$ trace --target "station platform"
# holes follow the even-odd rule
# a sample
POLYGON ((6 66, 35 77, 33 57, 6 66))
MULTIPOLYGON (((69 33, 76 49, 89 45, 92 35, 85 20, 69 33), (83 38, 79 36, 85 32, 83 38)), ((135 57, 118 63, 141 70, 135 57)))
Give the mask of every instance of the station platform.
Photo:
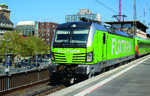
POLYGON ((97 76, 81 82, 79 83, 64 89, 57 92, 53 93, 47 96, 150 96, 150 54, 139 59, 133 61, 127 64, 121 66, 110 71, 104 73, 97 76))

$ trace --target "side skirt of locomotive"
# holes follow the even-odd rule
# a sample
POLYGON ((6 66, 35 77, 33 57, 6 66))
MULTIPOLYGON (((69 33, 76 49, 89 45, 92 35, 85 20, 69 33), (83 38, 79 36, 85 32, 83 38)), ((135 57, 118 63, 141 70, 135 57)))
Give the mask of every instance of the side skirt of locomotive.
POLYGON ((109 66, 112 66, 119 63, 130 60, 135 58, 135 55, 132 55, 128 56, 120 58, 104 61, 99 62, 98 64, 87 65, 73 64, 75 65, 61 64, 53 64, 49 65, 48 70, 50 74, 50 82, 54 84, 65 83, 74 83, 74 82, 82 80, 93 77, 96 73, 100 73, 101 72, 103 68, 105 68, 109 66))

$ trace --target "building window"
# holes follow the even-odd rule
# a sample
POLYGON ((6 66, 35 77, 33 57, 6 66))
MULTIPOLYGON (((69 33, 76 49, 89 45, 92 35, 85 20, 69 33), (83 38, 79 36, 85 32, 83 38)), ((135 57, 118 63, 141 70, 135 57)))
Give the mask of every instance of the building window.
POLYGON ((43 33, 44 32, 44 28, 41 28, 41 32, 43 33))
POLYGON ((50 32, 50 28, 47 28, 47 32, 50 32))

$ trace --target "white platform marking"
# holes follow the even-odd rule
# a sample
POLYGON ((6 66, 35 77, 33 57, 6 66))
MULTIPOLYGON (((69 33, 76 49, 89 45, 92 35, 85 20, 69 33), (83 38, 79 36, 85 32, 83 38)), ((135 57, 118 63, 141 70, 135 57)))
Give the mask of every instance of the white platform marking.
POLYGON ((116 78, 129 70, 135 67, 144 61, 150 58, 145 58, 147 59, 142 60, 136 64, 133 65, 124 70, 119 72, 120 73, 117 73, 114 75, 96 84, 86 89, 75 95, 73 96, 84 96, 91 93, 92 92, 98 88, 99 88, 110 81, 116 78))

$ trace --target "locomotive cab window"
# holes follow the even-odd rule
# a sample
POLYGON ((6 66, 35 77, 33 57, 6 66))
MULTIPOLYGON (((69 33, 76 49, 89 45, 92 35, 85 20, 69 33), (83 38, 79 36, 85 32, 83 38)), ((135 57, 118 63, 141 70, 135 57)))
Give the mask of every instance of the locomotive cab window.
POLYGON ((87 46, 86 45, 88 39, 89 29, 90 28, 81 28, 75 27, 77 28, 69 28, 61 29, 57 29, 56 32, 55 38, 54 45, 59 45, 57 46, 61 47, 61 45, 65 45, 69 47, 73 47, 71 46, 76 45, 79 47, 81 45, 87 46))
POLYGON ((67 42, 65 43, 69 42, 69 30, 67 29, 60 29, 62 30, 57 30, 57 31, 56 35, 55 40, 56 43, 67 42))
POLYGON ((83 29, 74 29, 72 35, 71 42, 69 43, 86 43, 87 42, 89 29, 85 29, 81 28, 83 29))

